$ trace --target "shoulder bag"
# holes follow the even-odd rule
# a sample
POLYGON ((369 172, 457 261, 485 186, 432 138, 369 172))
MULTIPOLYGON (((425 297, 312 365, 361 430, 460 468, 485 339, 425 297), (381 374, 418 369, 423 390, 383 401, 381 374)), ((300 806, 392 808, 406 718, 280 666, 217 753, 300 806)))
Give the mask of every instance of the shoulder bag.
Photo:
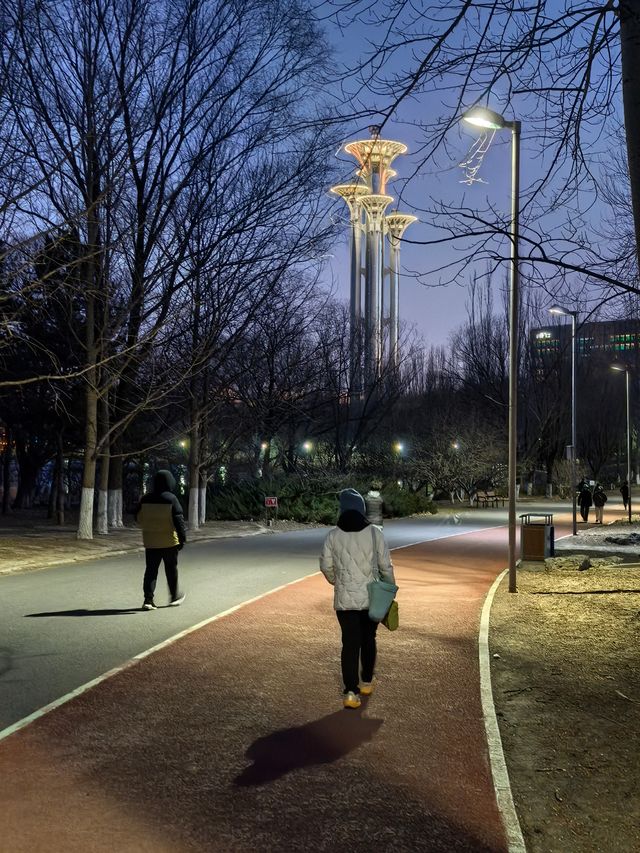
POLYGON ((369 596, 369 606, 368 613, 371 620, 377 622, 382 622, 387 615, 393 602, 398 589, 396 584, 387 582, 380 579, 378 567, 377 554, 377 545, 375 535, 374 526, 371 524, 372 546, 372 565, 374 580, 367 585, 369 596))

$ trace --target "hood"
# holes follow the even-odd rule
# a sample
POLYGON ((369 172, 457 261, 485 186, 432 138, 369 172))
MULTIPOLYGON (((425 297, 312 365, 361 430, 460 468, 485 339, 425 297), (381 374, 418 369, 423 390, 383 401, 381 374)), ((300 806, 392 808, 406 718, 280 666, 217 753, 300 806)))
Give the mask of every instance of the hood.
POLYGON ((173 492, 175 485, 175 479, 172 473, 167 470, 159 470, 155 475, 154 479, 153 490, 154 493, 173 492))
POLYGON ((350 510, 358 511, 362 516, 366 515, 366 511, 365 502, 360 493, 350 487, 341 491, 339 495, 339 508, 341 515, 350 510))
POLYGON ((368 526, 370 523, 364 515, 357 510, 353 509, 349 509, 339 515, 337 527, 345 532, 358 532, 368 526))

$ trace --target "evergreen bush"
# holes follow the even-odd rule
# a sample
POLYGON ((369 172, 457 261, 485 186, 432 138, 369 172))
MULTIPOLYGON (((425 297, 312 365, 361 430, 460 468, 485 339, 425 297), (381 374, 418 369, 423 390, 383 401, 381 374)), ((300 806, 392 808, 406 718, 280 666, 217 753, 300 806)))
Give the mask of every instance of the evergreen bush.
MULTIPOLYGON (((218 484, 210 488, 207 500, 207 519, 226 520, 263 520, 266 516, 264 501, 266 496, 276 496, 278 500, 277 518, 310 523, 335 524, 338 514, 338 494, 343 488, 354 487, 365 496, 369 488, 368 484, 339 478, 304 479, 283 477, 266 483, 261 480, 256 480, 225 484, 218 484)), ((383 497, 386 517, 401 517, 421 513, 436 513, 438 508, 424 494, 403 489, 393 483, 382 484, 380 491, 383 497)), ((274 517, 275 513, 272 509, 269 514, 274 517)))

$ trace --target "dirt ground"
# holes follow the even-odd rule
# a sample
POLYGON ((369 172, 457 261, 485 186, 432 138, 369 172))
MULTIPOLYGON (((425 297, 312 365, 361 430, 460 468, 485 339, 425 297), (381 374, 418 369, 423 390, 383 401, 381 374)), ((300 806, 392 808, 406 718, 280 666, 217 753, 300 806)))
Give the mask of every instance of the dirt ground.
POLYGON ((592 566, 585 569, 584 553, 568 569, 566 560, 555 561, 538 571, 519 570, 517 594, 509 594, 505 578, 496 596, 491 613, 490 647, 494 697, 515 804, 529 853, 629 853, 640 850, 640 684, 638 676, 640 628, 640 560, 637 544, 633 555, 627 548, 620 563, 613 554, 590 552, 592 566))

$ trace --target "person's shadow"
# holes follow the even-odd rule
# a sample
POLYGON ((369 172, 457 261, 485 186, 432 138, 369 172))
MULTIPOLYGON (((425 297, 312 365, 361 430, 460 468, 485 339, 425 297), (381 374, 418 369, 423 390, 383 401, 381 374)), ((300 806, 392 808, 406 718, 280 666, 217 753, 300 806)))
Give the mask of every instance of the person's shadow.
POLYGON ((141 608, 129 608, 127 609, 79 609, 48 612, 42 612, 25 614, 25 618, 54 617, 75 617, 98 616, 106 616, 138 613, 143 612, 141 608))
POLYGON ((332 763, 372 739, 384 721, 364 717, 362 713, 366 706, 364 701, 360 709, 338 711, 320 719, 300 726, 277 731, 256 740, 246 751, 246 757, 253 762, 236 777, 233 784, 244 787, 266 784, 296 769, 313 765, 332 763))

